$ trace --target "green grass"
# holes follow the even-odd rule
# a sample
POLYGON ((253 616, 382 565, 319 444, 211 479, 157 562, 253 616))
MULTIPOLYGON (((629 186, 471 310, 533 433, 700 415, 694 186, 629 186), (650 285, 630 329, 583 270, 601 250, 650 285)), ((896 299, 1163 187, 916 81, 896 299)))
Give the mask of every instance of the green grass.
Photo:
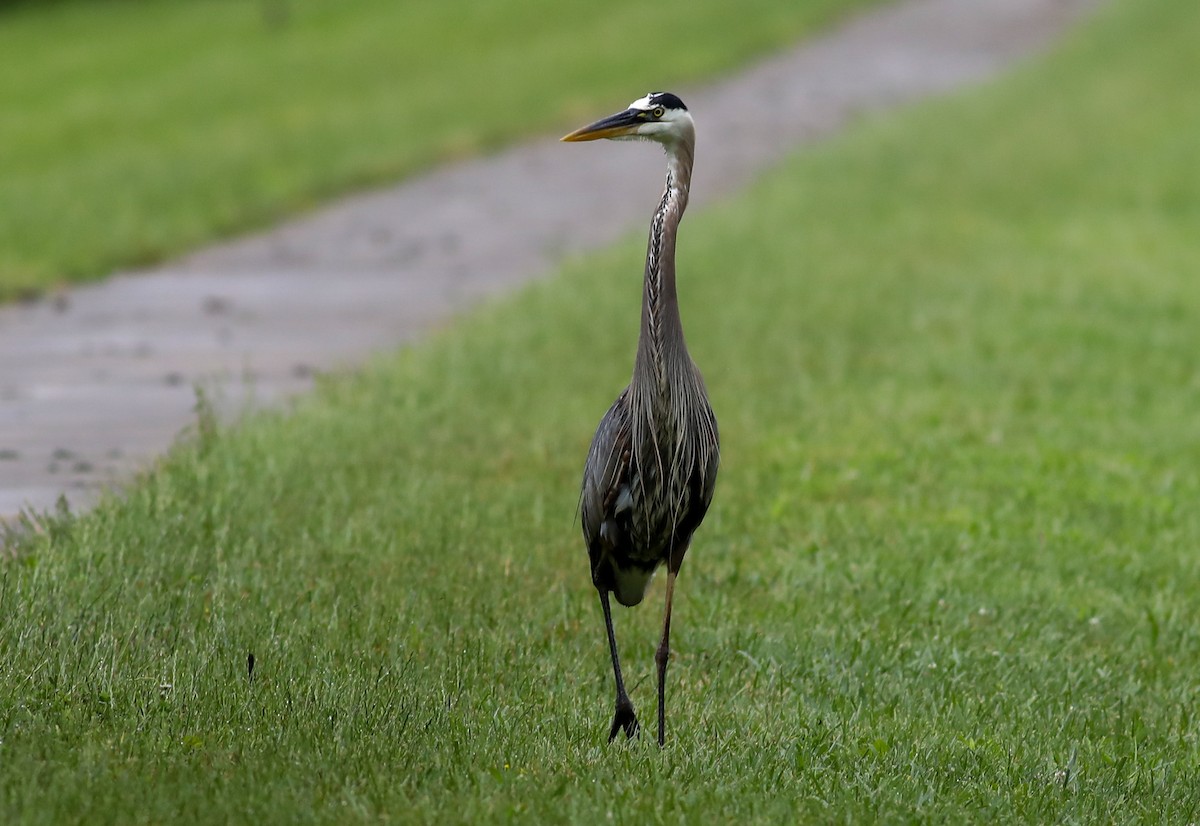
POLYGON ((697 79, 791 42, 815 25, 873 0, 751 0, 734 8, 721 0, 673 0, 666 2, 547 0, 444 2, 432 0, 57 0, 0 10, 0 300, 71 280, 104 276, 116 267, 140 264, 303 210, 335 194, 404 176, 433 163, 480 152, 534 131, 565 127, 629 95, 697 79))
MULTIPOLYGON (((206 426, 148 479, 84 517, 48 521, 0 574, 0 822, 753 822, 1194 822, 1199 818, 1200 530, 1200 281, 1200 168, 1193 160, 1200 129, 1200 7, 1191 0, 1125 1, 1103 15, 1063 53, 993 87, 872 124, 782 167, 741 200, 687 216, 679 253, 684 319, 722 424, 723 466, 715 503, 679 579, 669 689, 669 742, 604 743, 613 697, 600 618, 572 508, 590 430, 628 375, 638 314, 641 238, 586 261, 355 377, 333 379, 290 415, 260 415, 231 430, 206 426)), ((616 617, 634 700, 648 722, 661 581, 644 606, 616 617)))

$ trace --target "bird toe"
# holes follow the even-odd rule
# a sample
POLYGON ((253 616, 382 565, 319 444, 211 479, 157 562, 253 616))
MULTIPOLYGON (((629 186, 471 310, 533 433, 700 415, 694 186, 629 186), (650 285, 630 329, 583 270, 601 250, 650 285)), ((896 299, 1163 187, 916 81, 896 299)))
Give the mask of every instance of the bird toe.
POLYGON ((627 739, 632 739, 638 732, 640 727, 632 704, 618 704, 609 733, 608 741, 612 742, 620 731, 624 730, 627 739))

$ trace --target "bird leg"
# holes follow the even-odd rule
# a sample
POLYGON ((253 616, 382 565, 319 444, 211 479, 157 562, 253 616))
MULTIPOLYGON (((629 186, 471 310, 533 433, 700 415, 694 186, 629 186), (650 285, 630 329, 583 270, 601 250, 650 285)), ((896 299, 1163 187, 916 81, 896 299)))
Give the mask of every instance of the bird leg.
POLYGON ((661 641, 656 653, 658 692, 658 743, 661 748, 665 743, 665 681, 667 666, 669 658, 669 639, 673 593, 677 570, 669 567, 666 588, 665 611, 661 641))
POLYGON ((622 676, 611 614, 608 590, 601 588, 599 591, 606 627, 616 685, 616 704, 614 717, 608 738, 610 743, 616 738, 618 731, 624 729, 627 739, 632 738, 638 731, 639 725, 634 708, 626 691, 622 676))

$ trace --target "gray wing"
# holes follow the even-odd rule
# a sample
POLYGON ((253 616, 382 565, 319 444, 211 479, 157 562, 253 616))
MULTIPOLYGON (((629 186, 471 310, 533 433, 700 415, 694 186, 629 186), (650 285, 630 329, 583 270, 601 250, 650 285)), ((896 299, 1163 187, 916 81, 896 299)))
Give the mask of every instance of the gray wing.
POLYGON ((603 417, 593 438, 584 470, 580 504, 582 528, 594 569, 603 544, 610 548, 617 544, 617 538, 611 534, 616 528, 616 513, 622 505, 622 487, 628 495, 630 453, 631 449, 628 392, 626 388, 603 417))
MULTIPOLYGON (((711 445, 701 483, 700 498, 703 503, 703 512, 707 511, 712 499, 715 488, 715 484, 720 461, 719 433, 716 419, 710 407, 706 413, 711 435, 711 445)), ((702 511, 701 520, 704 514, 702 511)))
POLYGON ((689 482, 691 488, 690 507, 678 526, 679 534, 689 542, 692 534, 704 519, 713 498, 720 459, 719 438, 716 418, 709 406, 702 417, 699 437, 703 444, 703 448, 700 452, 704 458, 696 468, 689 482))

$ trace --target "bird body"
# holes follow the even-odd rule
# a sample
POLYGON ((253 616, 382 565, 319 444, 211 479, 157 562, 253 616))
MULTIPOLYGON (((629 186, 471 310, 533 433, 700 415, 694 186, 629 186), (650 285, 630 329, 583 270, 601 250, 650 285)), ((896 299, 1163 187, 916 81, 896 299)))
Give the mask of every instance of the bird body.
POLYGON ((663 637, 656 656, 659 680, 659 743, 664 742, 664 690, 673 585, 694 532, 704 517, 712 498, 719 461, 718 429, 703 380, 686 347, 676 293, 675 246, 678 224, 687 205, 694 153, 694 124, 683 102, 670 93, 651 93, 621 112, 569 134, 564 140, 643 138, 662 143, 669 159, 664 193, 651 222, 644 273, 641 325, 632 379, 601 420, 586 460, 580 503, 581 521, 590 559, 593 583, 601 596, 617 688, 617 708, 609 740, 623 729, 631 737, 639 726, 622 681, 608 599, 611 592, 623 606, 640 604, 654 571, 664 562, 669 569, 663 637))

